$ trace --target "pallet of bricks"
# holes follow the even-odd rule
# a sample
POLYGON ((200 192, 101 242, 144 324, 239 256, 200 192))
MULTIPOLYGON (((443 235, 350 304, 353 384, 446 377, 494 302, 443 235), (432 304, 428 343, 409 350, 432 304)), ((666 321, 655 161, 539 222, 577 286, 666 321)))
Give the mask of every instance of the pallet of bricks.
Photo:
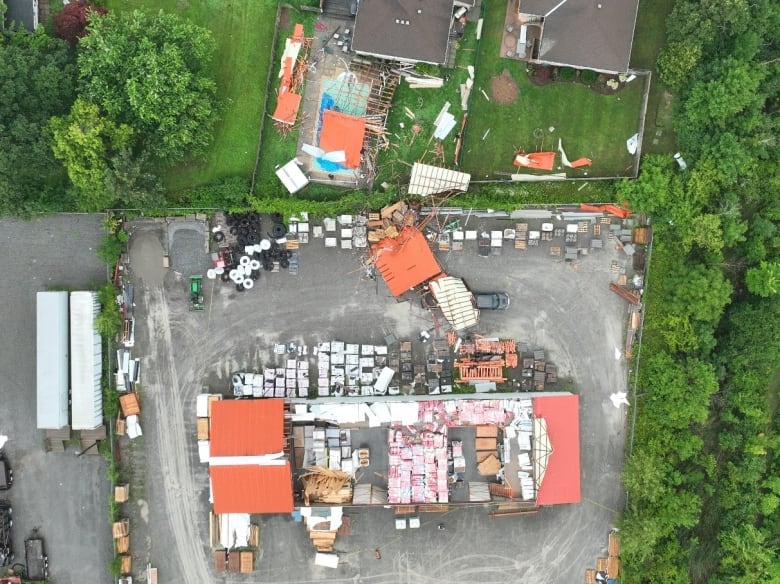
POLYGON ((119 558, 120 564, 120 575, 128 575, 132 569, 132 560, 129 552, 130 546, 130 536, 129 519, 125 518, 117 521, 112 524, 112 533, 115 544, 115 550, 119 558))

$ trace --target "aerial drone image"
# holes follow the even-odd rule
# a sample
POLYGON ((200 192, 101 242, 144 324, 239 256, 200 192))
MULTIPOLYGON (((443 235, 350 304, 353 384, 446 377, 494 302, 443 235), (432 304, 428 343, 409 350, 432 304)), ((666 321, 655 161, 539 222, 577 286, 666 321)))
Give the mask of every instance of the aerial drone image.
POLYGON ((0 9, 0 298, 0 584, 314 583, 409 584, 539 582, 550 584, 735 584, 780 582, 780 431, 778 416, 780 381, 780 7, 774 3, 614 0, 2 0, 0 9))

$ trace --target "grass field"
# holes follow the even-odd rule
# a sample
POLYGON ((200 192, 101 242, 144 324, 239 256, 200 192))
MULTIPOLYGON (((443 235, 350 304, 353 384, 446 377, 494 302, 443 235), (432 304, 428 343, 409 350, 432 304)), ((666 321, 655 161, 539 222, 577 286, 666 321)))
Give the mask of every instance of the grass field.
POLYGON ((525 63, 499 57, 499 51, 505 15, 503 7, 491 5, 486 11, 478 62, 474 94, 466 134, 462 165, 464 170, 473 174, 475 178, 495 177, 494 172, 511 172, 515 149, 523 149, 527 152, 556 149, 559 137, 570 160, 584 156, 593 159, 593 166, 587 170, 590 176, 625 176, 630 173, 632 160, 625 147, 625 141, 638 130, 643 84, 639 78, 614 95, 602 95, 578 83, 557 82, 541 87, 532 84, 525 71, 525 63), (513 104, 501 105, 485 99, 478 88, 490 93, 490 79, 507 69, 519 87, 519 96, 513 104), (543 141, 534 137, 535 129, 544 129, 543 141), (486 139, 482 139, 487 130, 491 130, 486 139), (555 128, 551 134, 547 129, 551 127, 555 128))
MULTIPOLYGON (((666 20, 674 5, 674 0, 640 0, 636 29, 631 59, 631 67, 654 71, 659 52, 665 42, 666 20)), ((672 108, 671 95, 660 81, 658 75, 654 73, 648 100, 643 147, 643 153, 672 153, 676 148, 676 139, 671 122, 672 108)))
MULTIPOLYGON (((287 193, 274 173, 275 167, 285 163, 296 156, 299 131, 298 126, 283 137, 277 130, 271 118, 266 116, 263 132, 261 148, 257 174, 255 192, 261 195, 274 194, 278 195, 287 193)), ((309 37, 314 35, 314 24, 316 20, 316 14, 309 12, 299 12, 291 10, 284 18, 281 26, 278 32, 274 58, 276 62, 272 63, 272 78, 267 105, 267 113, 272 114, 277 105, 276 94, 278 80, 276 76, 278 72, 278 62, 284 50, 286 40, 291 34, 296 23, 304 24, 304 34, 309 37)), ((299 92, 303 94, 305 90, 305 83, 299 92)), ((299 110, 299 117, 303 114, 299 110)))
POLYGON ((214 62, 214 72, 220 96, 225 102, 225 110, 215 132, 214 140, 203 160, 185 162, 166 172, 164 178, 168 190, 177 191, 232 176, 250 178, 254 167, 257 150, 259 124, 264 108, 264 92, 269 67, 277 4, 260 0, 122 0, 108 0, 109 10, 130 10, 135 9, 160 10, 181 15, 212 31, 217 47, 214 62))

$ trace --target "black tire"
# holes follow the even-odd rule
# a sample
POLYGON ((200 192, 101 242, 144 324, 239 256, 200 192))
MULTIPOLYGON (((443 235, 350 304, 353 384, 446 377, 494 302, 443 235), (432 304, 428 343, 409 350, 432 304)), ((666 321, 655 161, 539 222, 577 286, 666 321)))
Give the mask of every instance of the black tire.
POLYGON ((222 282, 228 283, 230 280, 229 274, 226 268, 226 271, 223 272, 220 277, 222 282))
POLYGON ((222 231, 218 231, 213 234, 213 238, 215 242, 219 243, 225 240, 225 235, 222 231))
POLYGON ((263 263, 263 269, 266 271, 271 271, 273 268, 273 263, 269 261, 267 261, 263 263))
POLYGON ((284 224, 280 223, 275 223, 272 228, 272 236, 276 239, 283 237, 287 232, 287 228, 284 224))
POLYGON ((284 269, 288 268, 290 264, 289 260, 285 258, 281 260, 280 261, 280 267, 284 269))

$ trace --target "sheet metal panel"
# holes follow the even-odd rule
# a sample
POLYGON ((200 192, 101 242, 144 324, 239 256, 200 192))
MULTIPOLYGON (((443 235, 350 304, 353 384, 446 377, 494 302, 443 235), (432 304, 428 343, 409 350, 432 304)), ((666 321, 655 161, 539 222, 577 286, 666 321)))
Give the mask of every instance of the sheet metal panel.
POLYGON ((95 429, 103 423, 101 380, 102 370, 102 348, 101 337, 94 327, 96 318, 100 310, 96 292, 78 291, 70 293, 71 378, 72 429, 80 430, 95 429))
POLYGON ((36 323, 36 334, 37 356, 36 364, 37 376, 37 429, 58 429, 68 425, 69 353, 69 309, 67 292, 43 292, 37 292, 36 323))

